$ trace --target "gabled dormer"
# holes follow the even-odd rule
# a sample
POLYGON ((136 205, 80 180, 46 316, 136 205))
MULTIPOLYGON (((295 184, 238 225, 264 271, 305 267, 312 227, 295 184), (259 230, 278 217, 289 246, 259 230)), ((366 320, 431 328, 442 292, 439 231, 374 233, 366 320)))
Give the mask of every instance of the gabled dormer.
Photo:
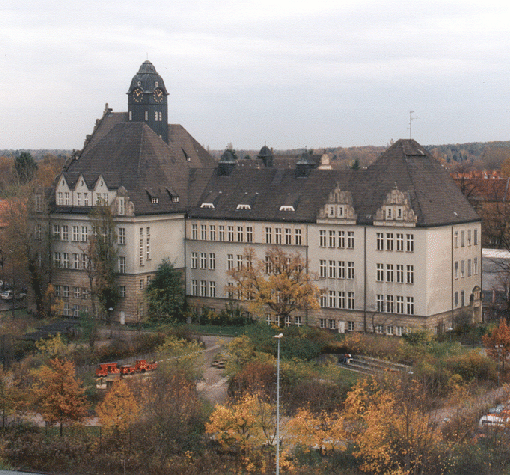
POLYGON ((65 175, 61 175, 58 181, 55 191, 55 201, 58 206, 71 206, 72 204, 71 190, 64 176, 65 175))
POLYGON ((134 216, 134 204, 130 200, 126 190, 124 186, 122 186, 117 190, 114 200, 113 198, 112 209, 113 213, 119 216, 134 216))
POLYGON ((93 205, 101 204, 105 205, 109 205, 111 202, 110 192, 104 179, 101 174, 96 181, 95 185, 93 189, 93 205))
POLYGON ((334 190, 330 193, 326 202, 322 208, 319 211, 317 218, 317 223, 330 224, 346 224, 351 225, 356 223, 357 216, 354 209, 352 196, 350 192, 341 190, 338 184, 334 190))
POLYGON ((89 189, 84 177, 80 175, 77 180, 74 188, 73 195, 73 206, 79 206, 77 207, 86 206, 91 206, 91 197, 92 193, 89 189))
POLYGON ((388 193, 385 200, 382 205, 375 214, 373 224, 381 226, 401 226, 412 227, 416 226, 417 218, 412 208, 408 194, 401 191, 396 187, 388 193))

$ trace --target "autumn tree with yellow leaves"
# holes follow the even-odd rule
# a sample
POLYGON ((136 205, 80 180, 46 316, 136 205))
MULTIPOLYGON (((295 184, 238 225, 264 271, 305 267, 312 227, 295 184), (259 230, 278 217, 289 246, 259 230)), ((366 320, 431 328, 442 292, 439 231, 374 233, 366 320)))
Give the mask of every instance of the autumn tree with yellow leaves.
POLYGON ((80 421, 86 416, 87 410, 87 405, 84 393, 85 390, 81 382, 75 376, 75 368, 73 363, 65 359, 55 358, 50 360, 48 365, 43 366, 36 372, 36 380, 32 392, 35 407, 42 415, 46 421, 52 424, 59 423, 60 429, 60 436, 63 436, 63 424, 66 423, 80 421))
POLYGON ((345 403, 344 420, 347 438, 355 443, 354 455, 361 461, 360 469, 370 474, 399 475, 419 475, 427 465, 440 467, 439 447, 443 441, 440 430, 433 422, 425 400, 424 390, 419 383, 405 376, 403 378, 378 382, 374 379, 362 379, 349 394, 345 403))
POLYGON ((297 310, 312 309, 319 308, 319 301, 320 289, 314 284, 315 276, 308 272, 308 262, 298 253, 288 253, 279 247, 272 247, 267 251, 264 259, 257 258, 253 248, 246 248, 244 254, 242 263, 238 261, 238 266, 226 273, 234 280, 234 285, 227 288, 228 292, 234 292, 239 300, 244 301, 249 310, 253 313, 259 313, 265 308, 269 308, 276 316, 280 326, 284 325, 285 319, 297 310))
POLYGON ((502 364, 502 368, 504 371, 504 362, 507 361, 510 354, 510 328, 505 319, 501 319, 499 326, 493 329, 491 333, 482 337, 482 341, 488 356, 498 362, 498 364, 502 364))
POLYGON ((114 383, 112 387, 106 395, 102 403, 97 407, 96 412, 103 427, 116 433, 123 431, 136 421, 140 408, 134 396, 125 381, 120 380, 114 383))

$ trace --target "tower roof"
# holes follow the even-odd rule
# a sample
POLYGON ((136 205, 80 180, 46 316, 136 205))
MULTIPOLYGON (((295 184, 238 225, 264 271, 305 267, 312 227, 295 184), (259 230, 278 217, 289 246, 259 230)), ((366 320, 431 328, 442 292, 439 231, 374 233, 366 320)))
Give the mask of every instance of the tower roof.
POLYGON ((137 88, 141 88, 145 94, 145 92, 151 93, 157 87, 163 90, 164 94, 168 94, 166 89, 162 78, 157 72, 153 64, 147 59, 140 67, 139 71, 135 75, 132 79, 128 92, 129 95, 132 91, 137 88))

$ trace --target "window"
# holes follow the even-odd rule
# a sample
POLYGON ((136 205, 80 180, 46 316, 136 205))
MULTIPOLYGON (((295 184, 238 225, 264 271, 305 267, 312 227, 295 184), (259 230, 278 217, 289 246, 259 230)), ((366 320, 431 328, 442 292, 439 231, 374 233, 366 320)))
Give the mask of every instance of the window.
POLYGON ((243 269, 243 255, 237 255, 237 269, 238 271, 243 269))
POLYGON ((69 286, 63 286, 63 298, 69 298, 69 286))
POLYGON ((404 249, 403 233, 396 233, 396 251, 403 251, 404 249))
POLYGON ((376 233, 377 243, 377 250, 382 251, 384 250, 384 233, 376 233))
POLYGON ((68 225, 62 225, 62 241, 68 241, 69 239, 69 230, 68 225))
POLYGON ((251 226, 247 226, 246 231, 246 240, 248 243, 252 243, 253 241, 253 227, 251 226))
POLYGON ((329 297, 329 305, 327 305, 331 308, 335 308, 337 303, 336 295, 336 291, 331 291, 331 289, 328 293, 329 297))
POLYGON ((465 232, 463 229, 461 232, 461 247, 464 247, 465 245, 465 232))
POLYGON ((403 283, 404 281, 404 266, 400 264, 397 264, 396 267, 396 282, 399 283, 403 283))
POLYGON ((36 224, 34 230, 34 236, 36 240, 41 240, 42 238, 42 225, 40 224, 36 224))
POLYGON ((221 225, 219 227, 219 241, 225 241, 225 234, 224 227, 225 226, 221 225))
MULTIPOLYGON (((272 266, 270 258, 266 254, 265 259, 265 273, 269 275, 270 274, 272 273, 272 266)), ((326 276, 326 272, 325 267, 324 268, 324 276, 326 276)), ((322 261, 324 262, 324 266, 326 261, 322 261)))
POLYGON ((382 334, 384 330, 384 326, 381 324, 377 324, 375 327, 375 332, 379 334, 382 334))
POLYGON ((200 269, 207 269, 207 254, 202 252, 200 254, 200 269))
POLYGON ((89 206, 89 197, 88 193, 85 192, 84 195, 84 206, 89 206))
POLYGON ((326 328, 326 319, 322 318, 320 320, 320 328, 326 328))
POLYGON ((319 246, 322 247, 326 247, 326 231, 324 230, 319 230, 319 246))
POLYGON ((459 272, 459 264, 457 260, 454 265, 454 273, 455 279, 458 279, 459 275, 458 276, 459 272))
POLYGON ((319 263, 319 274, 320 278, 325 278, 327 277, 326 268, 326 260, 320 260, 319 263))
POLYGON ((380 282, 384 282, 384 264, 380 263, 378 263, 376 264, 377 270, 377 281, 380 282))
POLYGON ((454 248, 458 248, 458 231, 455 231, 454 234, 454 248))
POLYGON ((232 254, 228 254, 227 257, 227 270, 232 270, 234 266, 233 261, 233 256, 232 254))
POLYGON ((334 319, 328 319, 328 328, 332 330, 334 330, 336 327, 336 320, 334 319))
POLYGON ((348 234, 348 238, 347 247, 349 249, 354 249, 354 232, 352 231, 350 231, 346 234, 348 234))
POLYGON ((119 286, 119 290, 120 296, 121 298, 125 298, 126 296, 126 287, 124 286, 119 286))
POLYGON ((123 256, 119 256, 119 272, 120 274, 124 274, 126 271, 126 258, 123 256))
POLYGON ((336 278, 336 261, 332 260, 329 260, 329 268, 328 277, 331 278, 336 278))
POLYGON ((228 236, 228 241, 230 242, 234 242, 234 226, 227 226, 228 236))
POLYGON ((292 243, 292 239, 291 230, 290 228, 286 228, 285 231, 285 244, 287 245, 291 245, 292 243))
POLYGON ((327 297, 325 293, 322 293, 320 296, 320 307, 323 308, 327 307, 327 297))
POLYGON ((63 253, 63 258, 62 265, 63 263, 63 268, 69 268, 69 253, 63 253))
POLYGON ((61 254, 58 252, 54 252, 54 257, 53 262, 54 260, 54 266, 58 268, 62 267, 61 266, 61 254))
POLYGON ((346 307, 346 298, 345 291, 339 291, 338 294, 338 307, 342 309, 345 309, 346 307))
POLYGON ((216 297, 216 285, 215 281, 210 281, 209 284, 209 297, 214 298, 216 297))
POLYGON ((280 228, 275 228, 275 244, 281 244, 282 242, 282 229, 280 228))
POLYGON ((295 325, 297 326, 301 326, 302 324, 302 317, 300 316, 295 316, 294 321, 295 325))
POLYGON ((412 234, 406 234, 406 251, 409 252, 414 252, 414 235, 412 234))
POLYGON ((272 238, 271 228, 269 227, 265 227, 265 243, 270 244, 271 244, 272 238))
POLYGON ((386 238, 386 250, 389 251, 393 251, 393 233, 387 233, 386 238))
POLYGON ((63 194, 62 192, 58 192, 57 195, 57 205, 63 205, 63 194))
POLYGON ((69 206, 70 202, 70 194, 69 192, 65 192, 65 205, 68 206, 69 206))
POLYGON ((393 335, 394 331, 393 325, 388 325, 386 328, 386 334, 391 335, 393 335))
POLYGON ((386 312, 389 313, 393 313, 394 311, 394 302, 393 295, 387 295, 386 298, 386 312))
POLYGON ((473 243, 474 245, 478 245, 478 230, 476 229, 474 229, 473 236, 473 243))
POLYGON ((355 301, 354 296, 354 292, 350 291, 352 292, 348 292, 348 309, 349 309, 353 310, 354 308, 355 301))
POLYGON ((472 263, 471 259, 468 259, 467 262, 467 277, 470 277, 472 274, 472 270, 471 263, 472 263))
POLYGON ((79 269, 80 267, 80 255, 77 253, 73 253, 73 268, 75 269, 79 269))
POLYGON ((461 291, 460 297, 460 301, 461 307, 464 307, 465 303, 465 295, 464 291, 461 291))
POLYGON ((394 270, 393 272, 394 267, 393 264, 387 264, 386 267, 386 281, 389 282, 393 282, 394 280, 394 270))
POLYGON ((216 239, 216 226, 214 225, 210 225, 209 228, 209 237, 211 241, 215 241, 216 239))
POLYGON ((473 260, 473 274, 476 275, 478 274, 478 260, 479 259, 475 258, 473 260))
POLYGON ((88 238, 88 230, 87 226, 81 226, 81 242, 87 242, 88 238))
POLYGON ((201 280, 200 283, 200 296, 205 297, 207 296, 207 281, 205 280, 201 280))
POLYGON ((69 302, 64 302, 63 313, 64 316, 70 316, 70 307, 69 302))
POLYGON ((77 242, 79 239, 79 226, 74 226, 73 224, 72 229, 72 240, 73 242, 77 242))
POLYGON ((88 256, 84 253, 82 253, 81 256, 81 267, 84 269, 88 269, 88 256))
POLYGON ((198 268, 198 253, 196 252, 192 252, 191 255, 191 268, 194 269, 198 268))
POLYGON ((140 235, 139 240, 139 265, 142 266, 144 265, 144 237, 143 233, 144 233, 143 227, 142 226, 139 230, 140 235))
POLYGON ((347 279, 354 279, 354 262, 348 262, 347 271, 347 279))
POLYGON ((329 247, 332 248, 336 247, 336 232, 332 230, 330 230, 329 233, 329 247))
POLYGON ((395 335, 398 336, 402 336, 404 331, 404 328, 401 326, 397 326, 395 331, 395 335))
POLYGON ((461 263, 461 278, 464 278, 465 274, 465 269, 464 260, 462 260, 461 263))
POLYGON ((286 327, 289 327, 291 324, 291 318, 288 314, 286 317, 285 315, 285 319, 284 323, 286 327))
POLYGON ((215 254, 216 253, 209 253, 209 269, 211 270, 215 270, 216 261, 215 254))
POLYGON ((396 296, 396 313, 401 314, 405 313, 404 312, 404 300, 403 296, 396 296))
POLYGON ((345 261, 338 261, 338 278, 341 279, 345 279, 345 261))
POLYGON ((406 283, 409 284, 414 284, 414 265, 407 265, 407 274, 406 283))
POLYGON ((192 233, 191 239, 195 240, 198 239, 198 231, 197 224, 192 224, 191 227, 192 231, 191 235, 192 233))
POLYGON ((353 321, 348 321, 347 324, 347 331, 354 331, 355 329, 355 322, 353 321))
POLYGON ((139 280, 139 289, 142 290, 144 289, 144 280, 143 278, 139 280))
POLYGON ((232 282, 228 282, 230 283, 227 283, 227 291, 226 289, 227 298, 232 299, 234 298, 234 286, 232 282))
POLYGON ((198 294, 198 281, 196 280, 192 280, 191 283, 191 293, 193 296, 197 296, 198 294))
POLYGON ((345 231, 339 231, 338 234, 338 247, 343 249, 344 247, 345 249, 345 231))
POLYGON ((455 309, 457 306, 458 308, 459 298, 458 292, 455 292, 454 297, 454 305, 455 309))
POLYGON ((302 245, 302 236, 301 229, 295 229, 295 245, 302 245))
POLYGON ((267 325, 271 325, 271 315, 270 313, 266 313, 266 321, 267 325))
POLYGON ((205 224, 201 224, 200 227, 200 233, 201 231, 200 238, 202 240, 206 240, 207 238, 207 226, 205 224))
POLYGON ((384 295, 378 294, 377 297, 377 311, 380 312, 384 312, 385 307, 384 306, 384 295))
POLYGON ((74 287, 73 292, 74 299, 75 298, 80 298, 81 294, 81 290, 80 287, 74 287))
POLYGON ((147 227, 146 230, 146 259, 148 262, 151 258, 150 251, 150 227, 147 227))
POLYGON ((239 242, 243 242, 244 240, 244 230, 242 226, 238 226, 237 229, 237 241, 239 242))
POLYGON ((414 315, 414 297, 407 297, 407 314, 412 315, 414 315))
POLYGON ((467 232, 467 246, 471 246, 471 236, 472 232, 473 231, 469 230, 467 232))
POLYGON ((118 228, 118 244, 121 245, 125 245, 125 228, 118 228))

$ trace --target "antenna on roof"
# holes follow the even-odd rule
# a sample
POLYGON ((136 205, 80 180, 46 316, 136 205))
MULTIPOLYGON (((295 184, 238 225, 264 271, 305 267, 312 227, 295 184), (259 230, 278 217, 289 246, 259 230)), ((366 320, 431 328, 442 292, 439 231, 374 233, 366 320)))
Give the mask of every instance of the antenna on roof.
POLYGON ((412 115, 414 112, 415 111, 410 111, 409 114, 410 118, 409 119, 409 123, 410 139, 412 139, 412 121, 417 119, 417 117, 412 117, 412 115))

